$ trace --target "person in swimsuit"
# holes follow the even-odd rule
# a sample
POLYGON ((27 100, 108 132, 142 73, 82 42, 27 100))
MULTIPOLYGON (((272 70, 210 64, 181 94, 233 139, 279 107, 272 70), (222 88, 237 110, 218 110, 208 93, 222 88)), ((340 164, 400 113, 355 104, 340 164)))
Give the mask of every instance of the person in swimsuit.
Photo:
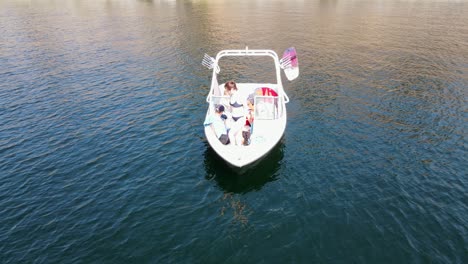
POLYGON ((231 141, 236 145, 240 145, 242 142, 242 135, 241 131, 245 122, 245 111, 244 107, 245 103, 240 96, 236 83, 233 81, 229 81, 225 83, 225 90, 227 90, 230 96, 229 105, 230 105, 232 122, 230 126, 229 136, 231 141))

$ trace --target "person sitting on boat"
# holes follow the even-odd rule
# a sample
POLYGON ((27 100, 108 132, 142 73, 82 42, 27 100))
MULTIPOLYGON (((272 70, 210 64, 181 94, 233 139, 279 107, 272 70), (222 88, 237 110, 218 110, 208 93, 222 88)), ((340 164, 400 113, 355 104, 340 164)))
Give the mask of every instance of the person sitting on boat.
POLYGON ((244 107, 245 103, 240 96, 238 89, 234 81, 229 81, 225 83, 225 89, 229 91, 230 97, 229 103, 231 111, 232 122, 230 125, 230 134, 229 132, 230 141, 237 145, 241 144, 242 138, 241 140, 242 133, 241 133, 243 126, 245 122, 245 109, 244 107))
POLYGON ((243 138, 243 145, 247 146, 248 145, 250 144, 250 139, 253 121, 254 119, 254 94, 250 94, 247 99, 247 112, 245 124, 243 128, 242 134, 243 138))
POLYGON ((225 109, 223 105, 217 105, 215 108, 215 115, 210 115, 205 119, 204 126, 211 126, 212 129, 216 136, 220 141, 222 144, 226 145, 230 143, 227 130, 225 120, 226 122, 227 117, 224 113, 225 109))

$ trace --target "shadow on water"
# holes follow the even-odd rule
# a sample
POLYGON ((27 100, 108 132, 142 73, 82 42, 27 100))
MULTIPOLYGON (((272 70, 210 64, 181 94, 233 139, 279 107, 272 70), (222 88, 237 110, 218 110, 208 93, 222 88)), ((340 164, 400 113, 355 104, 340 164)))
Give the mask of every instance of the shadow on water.
POLYGON ((219 187, 228 193, 247 193, 247 192, 260 190, 266 183, 277 180, 278 171, 281 166, 283 157, 284 147, 283 139, 264 157, 258 161, 248 166, 247 168, 237 169, 230 166, 220 157, 216 153, 209 145, 205 152, 205 157, 206 179, 210 180, 214 179, 217 183, 219 187))

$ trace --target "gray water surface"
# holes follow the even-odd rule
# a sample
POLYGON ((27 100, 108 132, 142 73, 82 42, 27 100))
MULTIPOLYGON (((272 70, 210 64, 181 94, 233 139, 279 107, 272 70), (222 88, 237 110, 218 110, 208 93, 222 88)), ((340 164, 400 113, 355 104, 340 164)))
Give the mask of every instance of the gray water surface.
MULTIPOLYGON (((86 1, 3 1, 0 6, 0 263, 468 263, 467 95, 468 81, 468 3, 463 1, 86 1), (222 49, 243 49, 246 45, 251 49, 271 49, 280 54, 292 45, 298 52, 301 76, 293 82, 283 80, 289 97, 287 126, 283 140, 266 158, 242 174, 232 170, 216 155, 205 140, 202 127, 211 72, 200 65, 204 52, 214 56, 222 49)), ((242 78, 243 64, 233 63, 225 78, 242 78)))

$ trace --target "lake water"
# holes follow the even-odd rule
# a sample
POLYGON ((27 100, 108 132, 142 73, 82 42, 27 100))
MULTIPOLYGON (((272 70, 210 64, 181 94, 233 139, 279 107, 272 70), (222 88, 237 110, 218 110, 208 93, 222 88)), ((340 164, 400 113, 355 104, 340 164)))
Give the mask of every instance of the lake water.
MULTIPOLYGON (((166 1, 3 1, 0 8, 0 263, 468 263, 467 95, 468 81, 468 1, 166 1), (293 45, 298 51, 301 74, 294 82, 283 81, 289 98, 287 127, 281 143, 256 166, 240 174, 228 167, 207 144, 202 128, 211 73, 200 65, 205 52, 213 56, 222 49, 243 49, 246 45, 251 49, 271 49, 279 53, 293 45)), ((233 63, 234 71, 242 71, 242 65, 233 63)))

